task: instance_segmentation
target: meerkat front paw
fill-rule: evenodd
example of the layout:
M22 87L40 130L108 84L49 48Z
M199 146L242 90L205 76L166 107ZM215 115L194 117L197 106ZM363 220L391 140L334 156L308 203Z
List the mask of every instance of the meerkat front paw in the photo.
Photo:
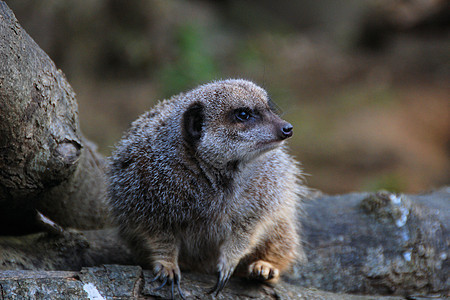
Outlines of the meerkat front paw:
M162 262L159 263L155 263L153 270L154 277L150 283L154 282L158 280L162 282L160 286L157 287L153 290L157 291L163 288L167 283L171 284L171 298L174 299L174 288L176 284L178 292L182 299L186 299L181 289L180 285L181 275L180 270L177 264L174 263Z
M259 260L250 264L248 268L249 276L251 278L257 279L263 281L274 282L278 281L279 277L279 270L276 268L270 263L266 261L260 260Z

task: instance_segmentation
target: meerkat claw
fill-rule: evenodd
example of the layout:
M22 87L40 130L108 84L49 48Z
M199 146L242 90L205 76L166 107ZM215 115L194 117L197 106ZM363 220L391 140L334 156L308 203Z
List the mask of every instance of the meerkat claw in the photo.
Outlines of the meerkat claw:
M155 288L154 291L157 291L163 288L166 284L168 280L168 277L165 277L161 285Z
M214 287L208 292L210 294L214 294L214 292L216 297L223 289L228 282L231 277L233 270L229 270L224 272L223 271L219 271L218 275L218 279Z
M173 289L173 285L176 284L179 296L184 300L186 299L181 289L180 282L180 276L177 274L175 274L174 277L174 279L172 283L172 289ZM173 294L173 290L172 291L172 296Z
M156 276L152 279L151 279L149 283L152 283L158 280L159 279L161 274L156 274L158 275L154 275Z
M180 284L180 275L175 272L174 271L173 277L170 275L164 274L160 271L162 270L157 270L158 272L155 276L149 283L152 283L158 280L162 281L161 285L160 285L152 290L156 292L160 290L168 284L169 282L170 286L171 295L170 299L175 299L175 286L176 286L179 296L184 300L186 300L186 298L182 291Z
M180 296L183 300L186 300L186 298L183 293L180 287L179 283L178 282L177 289Z

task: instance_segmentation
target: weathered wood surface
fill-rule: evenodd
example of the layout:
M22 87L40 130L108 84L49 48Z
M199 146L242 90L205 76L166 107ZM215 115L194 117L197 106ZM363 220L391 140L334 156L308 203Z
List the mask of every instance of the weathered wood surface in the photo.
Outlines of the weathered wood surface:
M170 297L170 289L154 290L159 283L151 283L151 274L137 266L104 265L99 267L84 268L79 272L12 271L0 272L0 300L11 299L108 299L166 299ZM272 286L246 282L236 278L231 279L228 285L217 297L207 293L215 281L215 277L188 273L183 276L182 290L187 299L337 299L346 299L355 300L374 299L374 296L362 296L343 294L337 294L299 287L285 282ZM404 299L401 297L377 297L377 299ZM174 295L179 298L178 294Z
M18 23L13 13L4 2L0 0L0 234L9 234L36 231L35 208L61 225L89 229L102 227L105 222L104 207L101 202L104 195L103 160L95 151L95 147L85 139L80 131L78 120L78 110L74 92L63 74Z
M384 192L373 194L365 193L318 197L307 206L304 223L306 251L309 262L306 266L298 268L299 277L293 282L306 286L313 286L323 290L370 294L446 294L450 288L449 274L450 270L450 231L450 188L446 187L433 192L416 195L397 195Z

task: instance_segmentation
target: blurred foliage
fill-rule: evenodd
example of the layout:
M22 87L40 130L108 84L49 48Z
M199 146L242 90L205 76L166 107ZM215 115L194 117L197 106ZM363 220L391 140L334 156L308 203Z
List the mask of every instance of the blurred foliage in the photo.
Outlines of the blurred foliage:
M405 177L395 173L388 173L377 176L372 177L368 179L366 184L363 185L362 189L368 191L374 191L385 190L394 193L400 193L404 191L407 186L404 181Z
M193 86L207 82L218 77L218 72L216 64L208 49L205 44L205 40L207 37L206 33L202 28L195 24L182 24L176 31L175 37L176 41L173 50L175 54L174 60L164 65L160 72L159 79L161 84L163 97L169 97Z
M341 2L329 0L276 1L260 0L185 1L181 0L102 0L88 1L68 0L10 0L6 3L13 9L21 24L64 72L77 93L81 126L88 137L99 144L100 150L107 156L131 121L159 100L212 80L234 77L250 79L267 89L280 108L282 116L294 125L294 136L289 142L292 152L303 164L309 185L329 193L339 193L357 190L387 189L393 191L415 192L450 183L450 86L449 1L353 0Z

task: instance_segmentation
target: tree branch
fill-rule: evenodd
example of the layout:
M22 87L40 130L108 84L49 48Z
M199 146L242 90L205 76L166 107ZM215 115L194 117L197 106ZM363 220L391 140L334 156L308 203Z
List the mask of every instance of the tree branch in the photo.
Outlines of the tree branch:
M4 2L0 0L0 183L0 234L11 234L36 230L35 209L39 209L45 215L60 225L81 228L98 228L104 224L105 209L101 200L104 195L103 160L95 151L94 147L83 137L79 127L77 105L74 92L63 74L23 29L19 24L13 13Z

